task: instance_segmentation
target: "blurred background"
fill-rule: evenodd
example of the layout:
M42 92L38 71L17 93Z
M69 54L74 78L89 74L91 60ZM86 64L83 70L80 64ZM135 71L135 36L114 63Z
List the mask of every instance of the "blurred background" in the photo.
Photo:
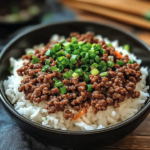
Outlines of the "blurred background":
M113 25L117 26L134 33L137 36L146 43L150 46L150 0L60 0L63 4L67 6L76 13L78 19L83 20L95 21Z
M83 20L95 21L114 25L122 28L133 33L150 46L150 0L1 0L0 11L0 45L6 44L6 39L12 36L9 35L15 35L11 33L13 33L19 29L24 29L29 26L37 24L46 23L51 23L59 21L63 21L76 19Z

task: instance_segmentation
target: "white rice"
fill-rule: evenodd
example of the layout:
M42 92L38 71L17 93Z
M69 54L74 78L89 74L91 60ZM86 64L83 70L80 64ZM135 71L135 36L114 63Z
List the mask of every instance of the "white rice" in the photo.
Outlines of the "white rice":
M94 114L91 107L88 109L86 114L85 114L80 118L74 121L71 119L66 120L64 117L64 113L62 112L57 112L52 114L48 114L46 109L44 109L45 105L46 102L43 101L38 104L39 103L32 103L28 100L25 100L23 91L22 93L18 92L18 88L20 84L23 77L18 76L16 70L21 67L24 61L20 59L18 60L13 59L15 58L10 58L10 63L14 68L12 75L8 77L8 79L4 81L4 84L5 92L7 96L10 101L14 106L15 110L20 114L36 123L41 124L45 126L57 129L66 130L89 130L100 129L116 124L125 120L129 118L138 112L144 104L146 100L149 95L147 92L150 86L146 86L146 79L148 75L148 73L147 68L143 67L141 67L142 76L140 77L142 78L140 82L136 84L136 90L140 90L140 97L135 99L129 98L131 99L127 99L119 105L121 106L117 108L115 108L111 107L113 106L108 106L106 111L100 111L96 114ZM141 61L141 60L136 58L136 56L124 50L122 46L118 46L118 40L113 41L109 41L108 37L103 39L108 43L112 43L113 45L118 51L123 53L123 55L129 55L130 60L136 60L140 65ZM72 111L75 115L79 113L73 109L69 106L66 106L66 109L68 109ZM51 39L52 40L56 40L60 37L57 35L53 35ZM34 48L30 48L26 50L26 53L30 52L34 52ZM95 36L101 40L102 36L100 35ZM42 49L44 45L40 43L39 47ZM59 40L64 40L65 38L63 37Z

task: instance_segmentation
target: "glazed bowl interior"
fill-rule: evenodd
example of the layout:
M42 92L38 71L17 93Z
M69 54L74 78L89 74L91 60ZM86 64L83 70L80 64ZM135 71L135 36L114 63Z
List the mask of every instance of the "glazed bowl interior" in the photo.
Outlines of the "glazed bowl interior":
M2 51L0 57L0 89L1 93L0 97L5 106L17 117L27 123L37 128L39 128L43 130L65 134L85 134L98 133L107 131L115 129L127 124L137 118L149 108L150 104L150 99L147 99L146 103L145 104L138 113L133 116L130 118L120 123L100 130L82 131L64 131L62 130L49 128L35 123L30 120L29 120L22 116L14 110L13 105L10 103L5 94L3 84L3 80L7 78L10 74L7 70L9 67L9 59L10 57L14 57L16 59L20 58L24 53L24 49L31 47L40 43L44 43L45 44L49 41L50 37L54 34L65 35L63 36L68 37L71 32L75 32L84 33L90 31L103 36L103 37L107 37L112 41L118 39L119 43L119 45L130 44L131 46L131 52L135 54L138 58L142 59L142 66L146 66L150 67L150 50L148 46L147 46L142 42L131 34L124 31L115 27L109 25L91 22L73 21L69 21L71 22L63 22L54 24L33 26L27 30L20 33L9 42ZM149 76L147 79L147 86L148 84L149 86L150 82Z

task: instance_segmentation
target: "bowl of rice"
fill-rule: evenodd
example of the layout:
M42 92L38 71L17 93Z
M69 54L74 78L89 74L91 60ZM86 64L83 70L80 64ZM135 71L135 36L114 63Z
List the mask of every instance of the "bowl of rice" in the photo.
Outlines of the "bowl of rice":
M131 34L112 26L108 25L91 22L73 21L68 22L62 22L54 24L35 26L19 34L10 41L4 48L1 53L0 62L1 79L0 86L0 97L4 105L7 112L18 125L22 129L29 134L42 142L66 148L97 148L103 145L113 143L122 138L131 132L145 119L149 112L150 103L149 96L149 70L148 66L150 54L149 47Z

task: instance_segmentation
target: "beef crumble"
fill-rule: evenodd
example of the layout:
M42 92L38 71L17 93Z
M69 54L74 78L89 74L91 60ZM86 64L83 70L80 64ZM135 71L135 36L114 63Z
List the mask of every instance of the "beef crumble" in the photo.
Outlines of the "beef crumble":
M66 105L68 104L76 110L80 110L81 106L87 109L92 105L94 113L97 113L97 111L103 111L107 109L107 106L112 106L115 108L120 106L119 103L123 102L127 98L137 98L140 96L140 92L135 90L136 86L136 83L140 81L141 79L140 65L136 63L128 64L129 58L126 54L123 58L117 58L114 47L108 47L104 40L100 41L96 38L95 38L93 33L82 34L76 33L71 33L70 38L67 39L68 42L70 42L72 37L76 37L78 42L82 41L85 43L89 42L90 44L97 43L102 47L106 54L99 54L100 60L106 62L109 60L108 56L114 56L114 64L121 60L125 63L123 66L115 64L113 68L107 68L108 76L101 77L100 74L96 75L89 74L89 82L92 86L93 91L89 93L86 89L87 83L83 79L83 75L78 78L71 77L70 79L64 79L62 74L69 70L69 68L65 68L61 73L56 71L52 72L49 67L46 72L41 72L41 71L45 64L45 60L48 59L50 60L50 67L55 66L56 64L56 60L52 58L44 55L48 49L53 47L56 42L49 42L43 50L35 49L35 54L31 55L24 55L21 59L28 59L30 62L24 62L22 67L16 71L20 77L25 75L27 76L22 80L18 90L20 92L24 92L26 100L30 100L32 102L36 102L47 101L47 105L45 106L49 113L53 113L57 111L64 111ZM60 80L66 88L68 93L62 95L58 87L54 87L54 83L53 78L55 77ZM74 115L69 110L65 110L65 119L72 118ZM39 59L39 63L33 64L32 61L32 56L35 56ZM76 63L76 67L80 67L82 64L80 57ZM69 59L71 56L68 54L65 56ZM91 66L91 71L93 68Z

